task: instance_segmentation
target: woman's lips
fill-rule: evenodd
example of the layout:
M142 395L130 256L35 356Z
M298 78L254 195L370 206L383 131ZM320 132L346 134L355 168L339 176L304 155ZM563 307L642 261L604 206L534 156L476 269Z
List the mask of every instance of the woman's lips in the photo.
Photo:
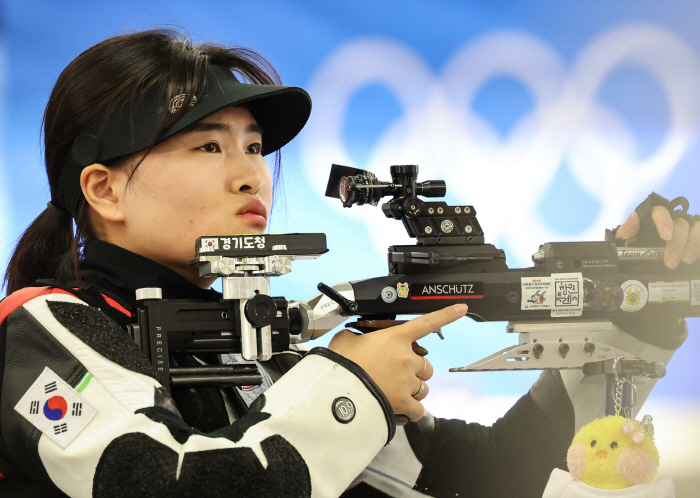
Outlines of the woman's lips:
M255 213L251 212L245 212L245 213L237 215L238 217L243 219L253 224L263 227L263 228L267 226L267 221L265 217Z
M252 224L265 228L267 225L267 210L264 204L260 201L256 199L253 199L242 208L237 215L238 217L243 219Z

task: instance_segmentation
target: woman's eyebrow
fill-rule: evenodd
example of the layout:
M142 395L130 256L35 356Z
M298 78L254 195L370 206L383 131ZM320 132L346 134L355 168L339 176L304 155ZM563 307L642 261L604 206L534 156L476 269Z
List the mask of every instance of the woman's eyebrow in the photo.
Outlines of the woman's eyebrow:
M220 131L228 134L231 130L231 126L227 123L211 122L199 122L192 125L181 133L194 133L214 131ZM249 133L257 133L262 134L262 127L256 123L251 123L246 127L245 131Z

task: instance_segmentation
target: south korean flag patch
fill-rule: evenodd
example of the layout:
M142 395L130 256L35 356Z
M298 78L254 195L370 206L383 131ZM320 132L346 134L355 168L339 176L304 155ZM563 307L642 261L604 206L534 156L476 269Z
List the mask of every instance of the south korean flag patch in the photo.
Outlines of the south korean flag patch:
M14 409L48 437L64 448L78 435L97 412L81 395L54 372L47 367L24 395Z

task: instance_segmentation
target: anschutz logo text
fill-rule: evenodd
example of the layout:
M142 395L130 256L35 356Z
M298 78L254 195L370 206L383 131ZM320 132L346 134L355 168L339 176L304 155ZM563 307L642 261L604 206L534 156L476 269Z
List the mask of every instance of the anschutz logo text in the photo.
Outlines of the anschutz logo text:
M474 284L438 284L434 285L424 285L420 295L434 295L449 294L453 295L458 294L475 294L474 288Z
M473 282L471 283L416 283L411 285L410 290L411 300L429 299L467 299L472 298L474 299L483 298L483 282Z

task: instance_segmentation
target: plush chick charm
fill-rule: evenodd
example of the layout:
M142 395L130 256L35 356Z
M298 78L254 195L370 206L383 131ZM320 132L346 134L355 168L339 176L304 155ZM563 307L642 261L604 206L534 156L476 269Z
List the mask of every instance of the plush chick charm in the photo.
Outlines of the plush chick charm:
M619 416L608 416L594 421L581 428L574 438L567 455L567 463L573 481L579 480L588 485L595 488L612 490L625 488L635 485L648 483L655 477L659 462L659 455L653 439L653 426L651 426L651 417L645 417L642 423Z
M674 480L668 478L654 481L659 462L659 455L653 439L653 428L651 416L645 416L641 422L627 419L620 416L609 416L594 421L581 428L574 438L567 455L568 472L558 469L553 469L542 498L675 498Z

